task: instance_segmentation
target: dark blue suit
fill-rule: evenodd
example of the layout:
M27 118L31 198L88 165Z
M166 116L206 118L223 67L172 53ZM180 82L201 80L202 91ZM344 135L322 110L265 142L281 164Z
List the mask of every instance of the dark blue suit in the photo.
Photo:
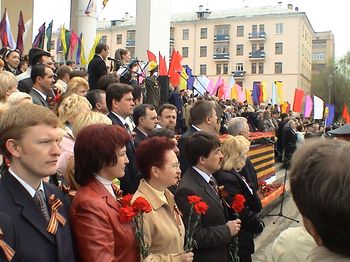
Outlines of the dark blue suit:
M20 184L18 180L7 171L2 177L0 181L0 210L5 210L7 214L11 216L14 220L17 231L18 230L21 247L21 251L25 262L75 262L70 227L68 222L63 226L59 224L56 235L47 232L47 223L39 208L27 190ZM70 203L66 195L54 185L44 183L44 189L47 201L52 193L63 202L63 206L59 208L59 212L68 220L69 208Z
M181 169L182 175L186 172L189 167L185 151L185 147L186 139L190 136L198 131L191 125L189 129L182 135L181 136L178 142L178 147L180 151L179 156L180 167Z
M97 89L97 83L100 78L101 77L107 74L107 67L104 60L98 55L95 55L91 61L90 62L88 66L89 82L89 86L91 90L93 89Z

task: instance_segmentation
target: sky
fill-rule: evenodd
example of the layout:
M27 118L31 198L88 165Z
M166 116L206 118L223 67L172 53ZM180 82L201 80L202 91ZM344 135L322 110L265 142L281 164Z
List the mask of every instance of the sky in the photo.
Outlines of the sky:
M199 4L211 10L218 10L248 6L255 6L277 5L277 1L282 1L282 5L293 4L293 7L299 7L299 11L305 12L309 20L315 31L332 31L335 37L335 54L337 59L350 51L348 19L348 12L350 5L349 1L339 0L328 1L324 0L290 0L286 1L278 0L274 1L268 0L171 0L171 13L192 12L197 12ZM38 29L43 22L49 23L53 18L54 21L54 29L59 28L62 23L69 25L70 13L70 0L34 0L34 35L36 35ZM105 9L102 10L102 0L96 0L99 16L99 20L108 19L106 20L120 19L124 17L125 12L129 12L129 16L135 16L136 12L136 0L109 0Z

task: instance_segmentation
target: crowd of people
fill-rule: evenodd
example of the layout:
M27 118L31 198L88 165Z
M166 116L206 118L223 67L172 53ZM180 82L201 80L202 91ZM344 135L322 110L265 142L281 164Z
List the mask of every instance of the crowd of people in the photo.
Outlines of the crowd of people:
M277 105L254 106L234 101L221 101L206 94L195 96L177 88L166 85L168 103L161 103L161 89L165 88L157 79L157 66L150 67L150 74L143 82L139 81L140 67L137 60L131 60L130 52L121 48L116 51L113 68L108 68L106 62L110 49L105 43L99 43L87 70L77 69L73 60L57 67L48 52L38 48L31 48L27 57L22 57L18 51L6 48L0 52L3 69L0 73L0 152L3 158L0 183L0 261L190 261L231 261L237 254L241 262L251 262L254 251L254 237L262 233L265 226L258 215L263 208L257 192L259 183L256 171L248 156L251 132L269 132L277 139L270 141L275 144L276 161L283 161L286 168L291 165L291 191L305 223L305 227L315 241L316 246L308 261L316 261L320 257L340 258L349 256L349 242L346 236L350 230L345 221L350 216L348 207L349 195L345 189L349 180L345 166L350 151L346 142L323 139L302 146L307 138L327 135L320 125L291 112L281 113ZM141 196L151 205L151 210L143 215L142 222L143 247L138 241L133 222L122 220L126 198L134 204ZM193 218L193 204L188 199L198 196L208 207L197 220ZM245 204L238 217L231 204L237 195L244 197ZM190 227L196 244L190 249L185 248ZM321 168L327 162L331 162L339 156L337 168ZM145 246L149 249L146 257L140 256L140 251ZM323 197L316 197L319 188ZM340 241L334 240L337 235L342 236Z

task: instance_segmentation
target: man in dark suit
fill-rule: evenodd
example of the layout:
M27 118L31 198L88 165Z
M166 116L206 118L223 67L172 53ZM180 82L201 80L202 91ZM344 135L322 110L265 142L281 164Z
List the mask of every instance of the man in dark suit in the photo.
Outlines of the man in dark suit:
M32 104L26 104L11 108L3 115L0 125L0 139L1 151L10 161L10 166L0 180L0 210L4 211L13 219L18 232L21 245L20 252L23 256L24 261L33 262L42 262L47 261L60 262L75 261L68 217L69 200L57 187L43 181L43 179L55 173L57 161L60 154L59 144L61 135L58 118L53 112L44 107ZM64 219L58 221L54 213L59 213ZM55 209L53 204L54 200L57 205Z
M121 126L132 136L132 131L128 125L125 120L128 116L132 115L134 107L134 103L132 94L133 88L129 85L120 83L116 83L108 86L106 92L106 101L108 110L110 111L107 116L112 120L112 124ZM127 156L130 162L127 164L124 177L120 179L121 184L121 188L124 194L131 193L135 193L138 186L137 171L135 157L135 148L133 140L131 139L126 146L127 150Z
M187 229L191 206L188 201L188 196L195 195L199 196L209 207L206 213L202 215L194 232L193 236L198 246L193 250L194 254L194 261L207 262L217 261L224 262L229 261L229 245L231 241L231 237L236 235L240 228L240 219L227 221L225 208L222 204L218 194L216 181L212 174L221 168L222 155L221 150L221 144L216 136L203 132L197 132L187 139L185 147L187 157L190 165L179 185L175 195L176 202L183 215L183 220ZM191 224L195 221L193 218Z
M52 95L52 86L54 82L54 74L51 68L47 66L40 64L33 66L31 73L31 78L33 82L33 86L29 93L33 100L33 103L42 106L49 108L48 97L50 95Z
M190 114L191 124L192 124L186 132L179 138L178 146L180 150L179 161L180 161L182 174L184 174L189 167L185 152L185 147L184 147L186 139L195 133L199 131L203 131L211 133L217 133L217 127L219 118L217 116L214 103L204 100L200 100L193 104L190 110Z
M148 133L152 131L157 125L158 121L157 117L157 113L154 106L149 104L141 104L137 106L136 106L133 111L133 120L136 126L133 130L135 134L134 143L136 149L140 143L147 138Z
M97 89L97 83L101 76L107 75L107 67L105 61L109 53L109 47L104 43L98 43L95 49L95 54L93 58L90 62L88 66L89 82L90 89Z
M24 261L21 253L19 240L18 233L15 227L14 222L12 218L6 214L1 212L0 215L0 241L2 240L4 245L6 245L6 247L2 245L0 249L0 262L8 262L7 256L13 257L12 258L12 262L20 261ZM6 251L7 257L5 254Z

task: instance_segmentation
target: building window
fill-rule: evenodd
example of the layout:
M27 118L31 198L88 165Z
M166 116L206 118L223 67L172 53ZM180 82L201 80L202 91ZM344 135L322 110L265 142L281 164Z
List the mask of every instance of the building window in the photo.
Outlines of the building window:
M200 57L207 57L207 46L201 46L200 49Z
M223 74L226 75L228 74L228 64L223 64Z
M241 37L244 36L244 26L237 26L237 37Z
M205 64L201 64L200 67L200 75L207 75L207 65Z
M201 28L201 37L199 38L203 39L207 39L207 28Z
M276 34L283 34L283 23L276 23Z
M243 63L236 63L235 67L236 69L236 71L244 71L244 67Z
M229 35L230 25L216 25L214 28L214 35L218 36L219 35Z
M257 67L256 63L252 63L251 66L251 74L256 74L256 68L257 70L256 65Z
M101 42L105 44L107 44L107 35L103 35L101 39Z
M221 75L221 64L216 64L216 75Z
M243 44L237 44L236 47L236 55L238 56L242 56L243 54Z
M313 42L312 44L312 48L315 49L322 49L326 48L326 42Z
M283 43L275 43L275 54L283 54Z
M282 74L282 62L275 62L275 74Z
M260 62L259 65L259 69L258 67L259 72L258 70L259 74L263 74L264 72L264 63Z
M264 43L259 43L259 49L260 51L264 50Z
M312 60L315 61L324 61L326 56L325 53L313 53L312 56Z
M265 32L264 28L264 24L260 24L259 27L259 32Z
M213 53L216 54L220 54L224 53L225 54L229 54L229 43L221 42L219 43L214 43L214 48Z
M254 43L252 45L252 52L255 52L257 49L257 45L258 44Z
M252 25L252 33L255 34L257 33L257 25Z
M188 58L189 54L189 48L187 47L182 47L182 57L184 58Z
M183 29L182 34L182 40L189 40L189 29Z
M122 34L117 34L116 43L117 44L122 44Z

